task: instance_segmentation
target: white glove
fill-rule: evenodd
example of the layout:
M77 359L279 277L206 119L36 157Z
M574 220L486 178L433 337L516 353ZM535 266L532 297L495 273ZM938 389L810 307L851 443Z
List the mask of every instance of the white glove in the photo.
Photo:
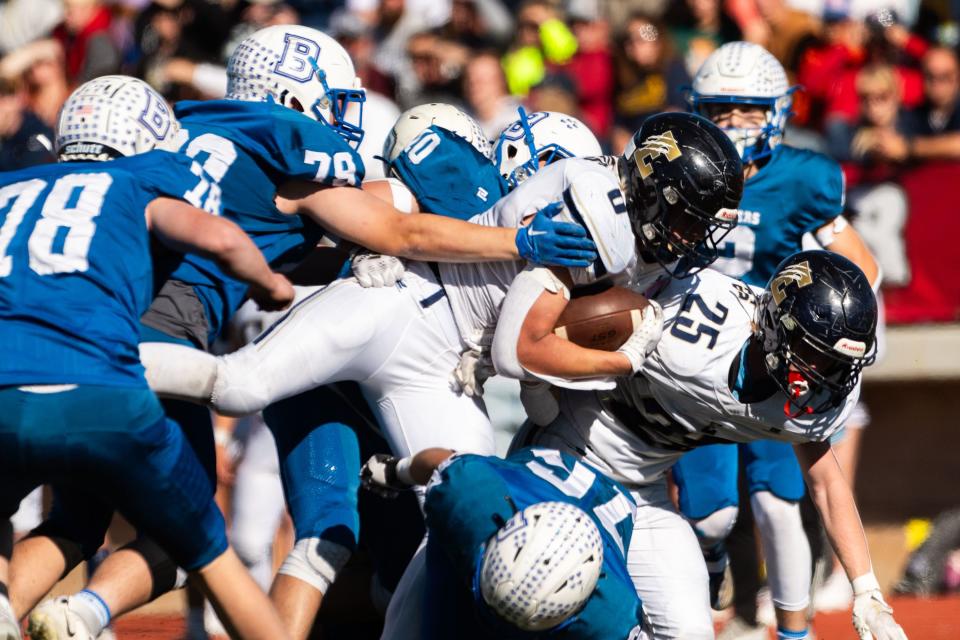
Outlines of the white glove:
M854 593L853 624L860 640L908 640L901 626L897 624L893 616L893 610L885 601L875 577L870 573L853 580Z
M657 302L650 300L649 305L641 311L642 319L640 325L627 340L617 351L623 354L629 359L634 374L640 369L645 359L655 348L661 336L663 328L663 310Z
M401 459L387 454L376 454L367 460L361 469L361 483L364 488L384 498L394 498L402 491L410 488L411 484L409 476L409 470L410 458Z
M360 253L353 257L351 263L352 272L362 287L367 288L376 288L393 286L404 277L405 265L401 259L391 256L367 253Z
M539 426L545 426L551 423L559 414L559 404L551 389L551 385L545 382L535 381L520 381L520 399L526 413L532 422Z
M483 386L486 380L496 374L489 352L470 349L462 354L459 362L454 371L454 377L462 392L469 397L481 397L483 393Z

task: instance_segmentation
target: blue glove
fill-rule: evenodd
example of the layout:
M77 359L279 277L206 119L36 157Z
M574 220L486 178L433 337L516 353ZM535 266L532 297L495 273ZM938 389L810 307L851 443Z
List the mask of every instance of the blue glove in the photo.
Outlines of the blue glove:
M542 265L586 268L597 259L596 246L582 226L573 223L554 221L553 217L563 209L561 203L552 203L537 212L532 222L518 231L515 241L520 256L529 262Z

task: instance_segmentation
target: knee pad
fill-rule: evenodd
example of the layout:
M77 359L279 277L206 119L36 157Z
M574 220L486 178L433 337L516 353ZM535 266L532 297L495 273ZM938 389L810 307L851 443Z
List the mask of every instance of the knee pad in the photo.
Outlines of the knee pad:
M272 402L269 390L269 381L266 376L261 376L258 353L254 346L250 346L218 359L216 377L210 396L212 405L219 413L230 416L241 416L261 411Z
M80 563L93 557L99 549L103 542L106 529L97 532L92 529L66 532L55 522L48 520L42 523L27 535L27 537L47 537L58 548L65 560L65 571L64 576Z
M151 538L140 536L122 548L138 553L148 565L152 581L152 588L150 596L150 602L169 591L184 587L187 576L186 572L178 568L168 554L158 545Z
M351 556L352 552L344 546L315 537L303 539L298 541L279 569L279 573L296 578L314 587L324 595L339 573Z
M735 506L728 506L720 509L703 518L693 522L692 524L702 548L710 548L722 542L727 538L736 522L739 509Z

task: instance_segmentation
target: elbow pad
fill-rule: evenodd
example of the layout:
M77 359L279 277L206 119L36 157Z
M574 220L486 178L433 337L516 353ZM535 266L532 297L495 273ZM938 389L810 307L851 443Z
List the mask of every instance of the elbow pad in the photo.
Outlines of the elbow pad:
M516 276L512 283L502 306L492 344L492 355L495 368L499 374L516 379L528 379L532 375L523 368L517 355L517 346L522 326L531 308L543 292L562 293L566 299L570 300L570 293L566 285L547 268L528 266Z

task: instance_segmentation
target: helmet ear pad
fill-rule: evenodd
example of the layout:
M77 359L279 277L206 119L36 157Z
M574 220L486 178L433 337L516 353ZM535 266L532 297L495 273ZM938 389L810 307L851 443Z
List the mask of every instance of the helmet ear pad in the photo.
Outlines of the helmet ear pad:
M673 275L680 277L691 274L709 265L718 255L718 243L736 224L736 215L743 189L743 171L738 152L724 132L705 118L689 113L665 113L649 117L634 135L621 161L621 176L627 195L627 205L640 250L649 261L657 260ZM683 263L674 265L681 258Z

